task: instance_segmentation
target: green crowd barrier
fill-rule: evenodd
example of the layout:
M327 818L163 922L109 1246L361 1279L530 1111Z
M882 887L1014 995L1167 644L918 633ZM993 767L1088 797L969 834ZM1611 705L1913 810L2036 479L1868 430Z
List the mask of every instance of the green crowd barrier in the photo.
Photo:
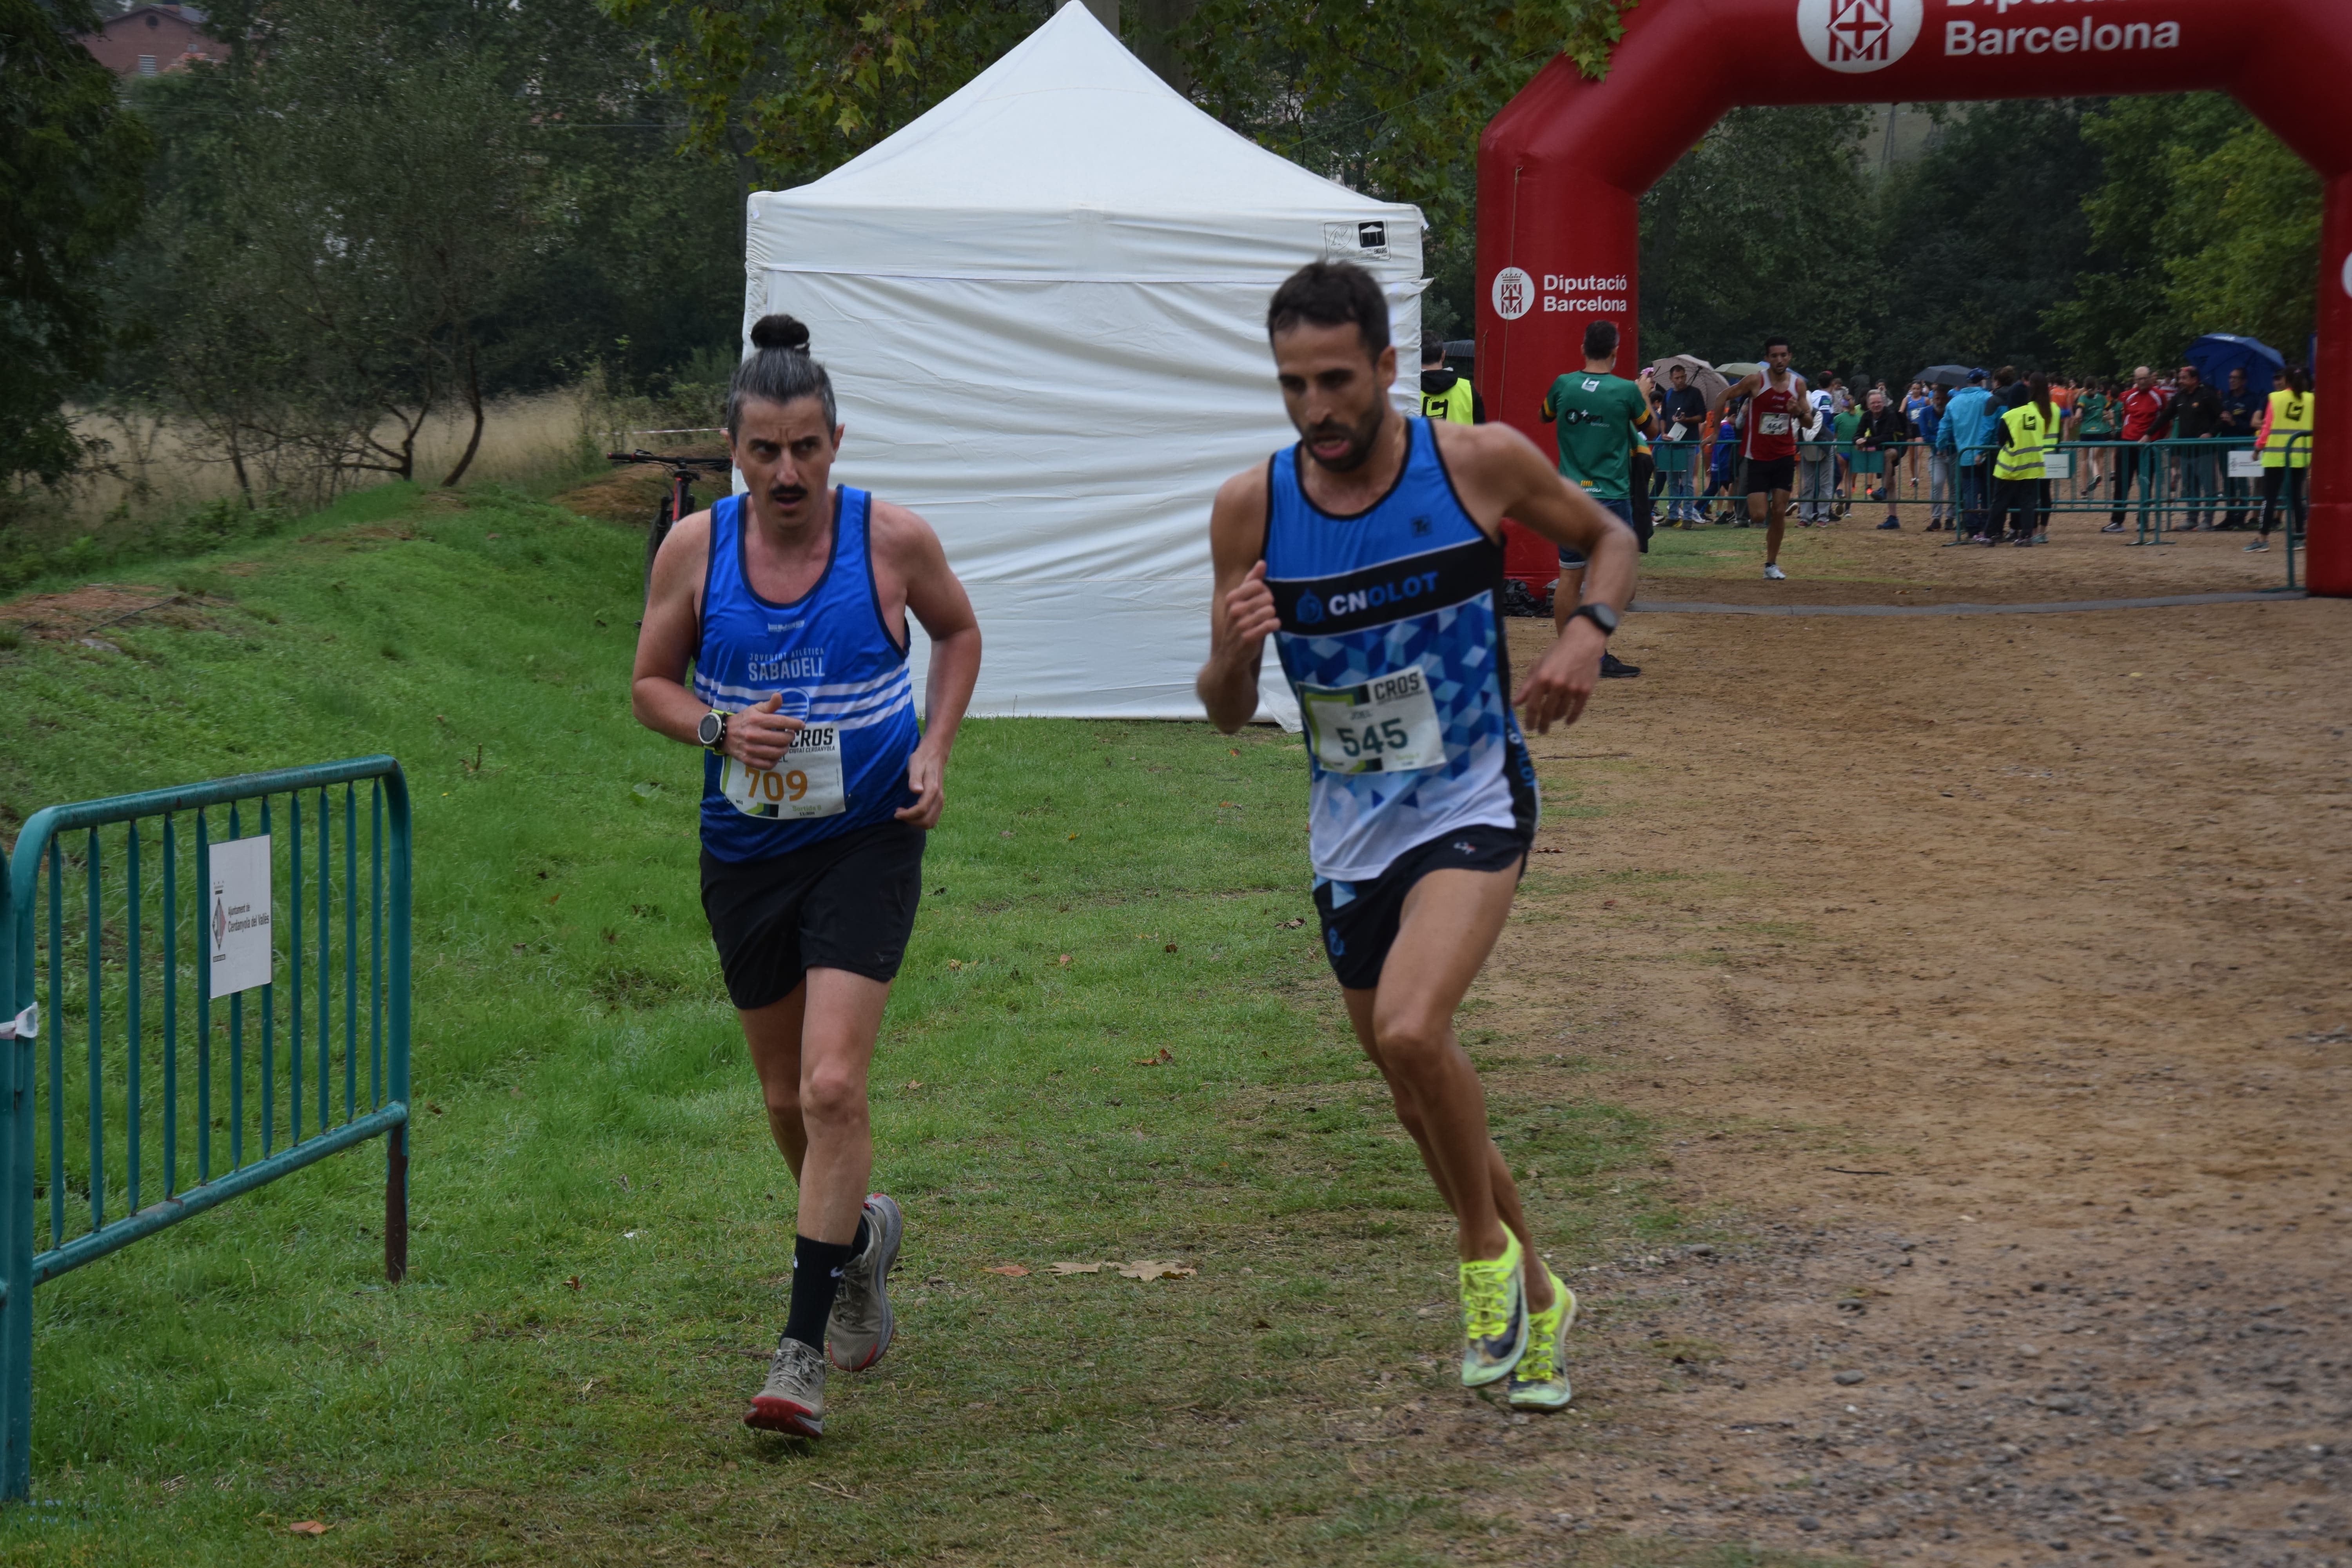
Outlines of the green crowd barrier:
M2043 521L2059 514L2122 514L2133 535L2122 542L2136 546L2164 546L2181 525L2242 512L2245 528L2252 530L2261 514L2260 476L2231 474L2231 455L2252 456L2252 438L2148 440L2094 439L2063 441L2050 449L2049 498L2038 510ZM1847 475L1853 488L1869 481L1888 485L1890 498L1916 505L1931 500L1937 462L1949 464L1946 517L1964 518L1963 497L1976 503L1965 510L1981 514L1992 507L1991 466L1999 447L1989 445L1938 452L1916 440L1883 445L1884 475ZM1729 488L1707 495L1709 447L1696 438L1653 442L1654 460L1660 475L1678 469L1691 476L1687 497L1663 485L1654 498L1654 518L1659 527L1670 526L1665 510L1670 502L1704 514L1727 503L1731 520L1746 517L1745 464L1734 462ZM2283 539L2286 587L2297 586L2297 556L2305 542L2303 528L2283 492L2273 521ZM1916 459L1916 477L1928 479L1927 492L1901 497L1894 492L1899 472ZM2289 433L2282 445L2290 461L2309 452L2310 431ZM1859 488L1834 501L1847 510L1872 504ZM1809 445L1850 459L1851 446L1824 441ZM1969 495L1966 469L1982 475L1982 495ZM2122 505L2114 500L2120 476L2128 473L2129 484ZM2086 468L2098 468L2095 490L2084 489ZM1792 489L1788 506L1793 522L1801 496Z
M406 781L393 757L373 756L45 808L27 821L0 876L0 1500L29 1494L34 1287L325 1157L380 1135L387 1140L383 1232L385 1276L395 1283L406 1275L412 837ZM68 1073L68 1034L86 1047L86 1062ZM367 824L366 882L361 880L362 810Z

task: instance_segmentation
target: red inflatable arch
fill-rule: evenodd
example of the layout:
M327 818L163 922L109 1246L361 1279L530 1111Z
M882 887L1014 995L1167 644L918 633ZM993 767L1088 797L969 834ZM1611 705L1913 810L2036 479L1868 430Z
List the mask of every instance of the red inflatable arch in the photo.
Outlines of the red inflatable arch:
M1600 315L1622 327L1621 371L1639 365L1636 198L1729 107L1855 101L1927 101L2228 90L2319 173L2326 184L2317 317L2316 415L2307 575L2313 592L2352 597L2352 116L2335 95L2352 90L2352 0L1641 0L1603 81L1588 81L1566 58L1553 59L1486 128L1478 149L1477 381L1491 410L1550 448L1536 412L1552 377L1580 362L1581 326ZM1557 573L1548 546L1515 534L1511 574L1546 582ZM1757 358L1761 345L1737 344L1735 358ZM1803 322L1777 325L1801 339Z

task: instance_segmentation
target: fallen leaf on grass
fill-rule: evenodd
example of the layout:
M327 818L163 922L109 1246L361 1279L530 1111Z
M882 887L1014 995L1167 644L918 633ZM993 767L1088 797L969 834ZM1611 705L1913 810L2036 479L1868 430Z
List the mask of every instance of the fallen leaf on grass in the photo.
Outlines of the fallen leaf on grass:
M1121 1277L1148 1281L1162 1278L1190 1278L1196 1275L1197 1269L1171 1261L1150 1260L1138 1260L1118 1269Z
M1154 1067L1172 1063L1175 1059L1171 1052L1167 1047L1161 1047L1154 1057L1134 1059L1134 1065Z
M1297 929L1301 927L1306 923L1303 916L1278 922L1278 929Z
M315 1521L303 1521L291 1523L287 1527L290 1532L314 1537L323 1536L331 1528L328 1524Z
M987 1266L984 1271L1012 1278L1026 1277L1031 1271L1025 1267L1016 1264L1008 1264L994 1266Z
M426 1109L433 1115L440 1115L445 1114L444 1109L437 1104L428 1101Z
M963 966L963 961L957 959L948 959L945 966L951 972L960 971Z
M580 1276L572 1276L568 1279L567 1283L571 1289L577 1291L583 1288Z
M908 1090L917 1090L924 1087L921 1079L909 1079L905 1087Z
M1059 955L1057 962L1058 965L1066 967L1072 963L1073 958L1071 954L1066 952Z
M1067 836L1067 841L1075 841L1078 838L1079 835L1074 832Z
M1163 951L1171 953L1178 952L1178 944L1172 942L1165 943Z
M1056 1262L1050 1265L1053 1272L1058 1276L1067 1276L1086 1274L1097 1274L1107 1267L1117 1268L1116 1260L1107 1262L1075 1263Z

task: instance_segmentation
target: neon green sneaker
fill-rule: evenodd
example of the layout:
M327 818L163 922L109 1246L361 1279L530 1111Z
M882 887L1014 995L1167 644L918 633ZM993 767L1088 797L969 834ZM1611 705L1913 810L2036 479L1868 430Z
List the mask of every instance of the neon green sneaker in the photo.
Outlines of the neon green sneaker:
M1519 1240L1507 1231L1507 1250L1498 1259L1460 1262L1459 1278L1465 1338L1461 1378L1465 1387L1484 1387L1509 1375L1528 1346L1528 1328L1521 1272L1525 1256Z
M1550 1308L1530 1312L1527 1350L1511 1373L1507 1388L1508 1405L1517 1409L1555 1411L1567 1407L1573 1393L1565 1365L1565 1341L1577 1318L1579 1304L1575 1292L1546 1267L1554 1298Z

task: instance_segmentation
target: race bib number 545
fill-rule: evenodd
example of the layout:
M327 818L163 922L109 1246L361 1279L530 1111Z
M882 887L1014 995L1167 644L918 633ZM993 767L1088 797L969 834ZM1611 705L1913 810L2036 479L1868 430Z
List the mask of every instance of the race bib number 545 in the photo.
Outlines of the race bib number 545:
M1412 771L1441 765L1444 760L1443 730L1422 669L1417 665L1349 688L1300 687L1302 712L1314 754L1323 770L1345 773Z
M773 771L753 770L732 757L721 757L719 782L721 792L744 815L763 818L809 818L841 814L845 810L839 729L834 724L810 724L796 731L786 753Z

